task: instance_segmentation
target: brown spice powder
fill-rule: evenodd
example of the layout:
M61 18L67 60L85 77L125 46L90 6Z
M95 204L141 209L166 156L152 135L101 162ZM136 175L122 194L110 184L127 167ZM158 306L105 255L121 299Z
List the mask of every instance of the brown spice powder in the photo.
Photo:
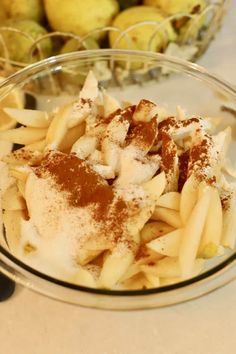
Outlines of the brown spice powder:
M45 156L40 166L34 169L35 173L38 177L44 177L51 176L55 181L59 189L67 192L69 196L68 200L69 204L75 207L84 207L92 204L96 206L96 212L94 216L97 220L101 220L106 212L114 197L114 194L112 189L102 177L88 167L84 161L78 158L73 154L65 154L58 152L50 153Z
M189 156L190 152L191 151L187 150L179 156L179 171L178 188L178 192L181 192L184 184L185 183L187 179L188 169Z
M110 114L109 116L104 118L104 123L108 124L109 123L117 116L118 116L122 117L120 118L127 121L130 123L132 121L132 117L136 107L136 105L132 105L122 109L118 109Z
M133 140L136 145L142 147L151 148L154 143L155 139L156 139L158 130L156 117L154 117L148 122L138 122L135 126L131 128L130 133L129 131L128 141Z
M169 135L163 132L162 135L162 146L161 150L162 162L162 167L164 171L164 172L168 173L169 171L173 170L175 163L175 158L177 155L177 147L176 145Z
M101 232L114 242L115 245L122 237L124 232L124 225L128 216L128 205L122 198L116 197L113 188L107 182L107 181L89 167L86 162L78 158L73 154L68 155L60 152L51 152L46 155L39 166L34 169L35 174L40 178L46 178L50 177L54 180L59 191L65 191L68 196L68 204L74 207L91 207L91 211L96 222L98 222L101 228Z
M209 135L205 135L205 138L203 139L197 144L192 147L190 151L188 170L188 176L190 176L194 172L199 181L201 181L205 180L209 185L215 184L216 180L216 177L212 175L207 174L207 168L212 166L212 161L210 161L210 157L209 152L213 144L212 139Z

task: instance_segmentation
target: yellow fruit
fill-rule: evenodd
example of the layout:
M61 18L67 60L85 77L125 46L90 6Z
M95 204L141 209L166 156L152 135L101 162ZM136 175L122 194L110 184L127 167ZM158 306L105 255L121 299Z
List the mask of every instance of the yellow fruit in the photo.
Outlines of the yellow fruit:
M87 0L83 1L79 0L44 0L47 17L51 26L54 30L66 32L71 32L81 36L85 35L91 31L98 28L106 26L110 24L113 18L117 13L119 9L118 4L116 0ZM103 34L98 34L95 38L101 38Z
M124 49L133 49L144 50L159 51L165 48L169 41L172 41L176 39L176 35L173 29L171 24L168 22L162 26L151 42L151 45L149 46L150 42L158 24L163 22L165 18L161 12L157 8L146 6L135 6L137 7L132 7L120 13L114 20L112 25L122 30L125 30L129 27L143 21L155 21L157 24L146 24L138 26L128 32L129 38L130 40L128 41L125 36L118 42L117 41L120 35L119 32L110 31L109 35L110 45L112 47Z
M169 1L163 0L144 0L144 4L147 5L157 7L161 9L163 11L170 15L176 14L181 12L190 13L196 13L200 12L203 8L205 8L206 4L204 0L167 0Z
M2 21L6 19L6 13L2 2L0 0L0 21Z
M206 16L201 16L202 11L206 8L206 0L168 0L170 1L162 0L144 0L144 4L155 6L163 11L170 16L176 15L176 18L174 19L173 24L176 30L179 31L179 36L178 40L184 42L185 42L191 39L197 38L199 32L204 25L206 21ZM186 16L177 17L177 15L182 13L188 15L192 15L195 17L191 19Z
M33 40L30 39L19 33L12 31L0 30L3 39L7 47L8 53L11 60L28 63L30 62L34 62L40 59L39 55L36 50L34 54L30 59L29 52L34 40L40 38L40 36L45 35L47 32L43 27L36 22L32 20L8 20L4 22L4 26L14 28L29 35ZM41 50L44 58L51 55L52 49L51 39L44 39L40 44ZM4 52L2 44L0 42L0 56L4 56Z
M88 38L82 43L81 43L77 40L73 38L71 39L70 39L65 43L61 49L60 54L63 54L79 50L84 49L99 49L99 46L96 40L92 38Z
M43 20L44 14L43 0L3 0L3 5L7 14L8 17L18 19L28 19L33 20L39 22Z

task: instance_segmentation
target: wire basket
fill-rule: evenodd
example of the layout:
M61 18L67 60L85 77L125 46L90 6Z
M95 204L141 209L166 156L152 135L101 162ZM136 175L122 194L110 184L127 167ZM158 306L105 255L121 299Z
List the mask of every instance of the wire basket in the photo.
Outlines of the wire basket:
M77 41L76 50L84 50L89 49L86 41L99 33L106 35L111 32L117 32L117 36L112 46L112 49L120 48L121 41L125 39L126 43L126 49L135 49L132 34L132 30L146 26L152 26L153 32L147 43L147 50L151 50L153 46L156 36L162 36L162 47L160 51L167 54L176 56L186 60L195 61L205 52L221 25L230 0L209 0L206 7L201 11L195 11L195 13L180 13L167 17L161 21L145 21L139 22L123 30L110 26L94 30L84 36L79 36L72 33L60 32L51 32L35 39L29 34L21 31L15 28L2 26L0 28L0 45L3 54L0 58L0 75L7 76L30 64L36 52L38 61L46 57L44 52L43 54L42 44L47 38L53 42L59 39L63 42L71 38ZM27 62L19 62L11 60L7 44L3 36L3 32L15 32L32 42L28 52L28 58ZM116 68L117 79L121 81L129 73L131 69L136 72L145 72L145 63L134 68L131 64L123 67L116 63ZM173 25L185 24L185 31L180 35L178 35L176 41L170 41L167 34L166 26L169 22ZM94 68L98 76L105 75L104 79L110 69L102 68ZM107 49L108 45L106 40L102 46ZM86 75L87 69L80 75ZM59 54L60 51L55 51L54 55ZM169 74L163 70L162 75ZM75 74L79 74L77 73L75 67Z

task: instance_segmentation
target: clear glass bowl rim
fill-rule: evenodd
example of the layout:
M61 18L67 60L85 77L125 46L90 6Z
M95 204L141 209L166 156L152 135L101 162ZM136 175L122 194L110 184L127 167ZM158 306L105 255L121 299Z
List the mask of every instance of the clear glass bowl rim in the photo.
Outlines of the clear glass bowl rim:
M60 64L63 65L69 61L83 59L107 59L116 56L132 57L139 58L141 57L155 61L168 67L196 78L223 92L234 101L236 102L236 87L220 77L209 72L205 68L193 63L174 57L159 53L129 50L97 49L99 50L89 50L69 53L48 58L34 64L30 65L5 79L0 85L0 90L3 90L0 99L2 98L20 84L31 77L41 72L58 67L58 70L61 69ZM118 296L139 296L170 292L175 290L179 290L187 288L195 284L204 282L211 278L219 275L236 266L236 251L225 260L214 267L204 272L199 275L187 280L173 284L150 289L140 290L117 290L95 289L78 285L61 280L45 274L25 264L15 257L2 246L0 244L0 254L7 258L11 263L10 268L0 257L0 269L7 275L13 278L13 280L17 280L17 278L11 269L12 264L17 266L16 273L19 274L19 267L42 280L64 287L62 288L77 290L86 293L101 295ZM25 279L25 273L21 282L25 286L34 288ZM40 289L36 287L36 291L40 292ZM221 281L223 286L225 281Z

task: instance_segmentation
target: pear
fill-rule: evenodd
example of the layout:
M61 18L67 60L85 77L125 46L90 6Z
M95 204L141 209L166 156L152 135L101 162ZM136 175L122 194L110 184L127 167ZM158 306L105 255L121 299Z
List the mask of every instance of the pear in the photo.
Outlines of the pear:
M5 21L7 14L6 16L6 12L4 6L2 2L0 2L0 24L4 19Z
M204 0L167 0L169 1L163 0L144 0L145 5L157 7L169 15L172 15L183 12L188 13L197 13L205 8L206 4Z
M25 37L23 34L11 31L0 30L0 32L7 47L10 59L16 61L20 62L29 63L34 62L40 59L39 53L35 50L34 54L30 58L29 51L34 41L29 38ZM12 20L10 19L4 22L4 26L14 28L31 36L34 40L47 33L46 29L45 29L40 25L36 22L32 20ZM43 57L51 56L52 48L51 39L46 39L41 41L39 45L40 45ZM0 43L0 56L4 56L3 46Z
M99 45L97 41L94 38L90 37L89 37L81 43L77 40L73 38L69 39L63 46L61 49L60 54L63 54L75 51L82 49L99 49Z
M153 39L150 46L149 45L150 41L158 23L162 22L165 18L160 10L154 7L146 6L136 6L127 9L119 14L115 19L112 24L113 26L118 28L123 31L129 27L143 21L156 21L157 24L145 25L141 25L135 28L128 32L129 40L124 36L117 43L120 33L111 30L109 34L110 46L113 47L123 49L132 49L145 50L160 51L165 48L169 41L172 41L176 39L176 35L173 29L171 24L168 22L164 25Z
M196 38L200 30L206 22L206 16L198 16L205 9L207 5L205 0L168 0L170 1L162 0L144 0L144 4L147 5L156 7L164 12L170 16L179 14L183 13L187 14L196 15L196 20L192 19L188 19L188 17L184 16L176 18L173 22L174 26L180 33L179 40L183 40L186 41L190 38Z
M96 0L88 0L84 1L78 0L72 0L68 1L62 0L44 0L45 8L48 19L52 29L59 31L67 32L71 32L81 36L85 35L94 30L108 25L111 23L112 19L117 13L119 9L118 1L114 0L100 0L99 2ZM98 38L102 38L104 36L104 32L98 34L94 37Z
M44 11L43 0L2 0L6 13L9 18L20 19L28 19L40 22L43 20L44 16Z

